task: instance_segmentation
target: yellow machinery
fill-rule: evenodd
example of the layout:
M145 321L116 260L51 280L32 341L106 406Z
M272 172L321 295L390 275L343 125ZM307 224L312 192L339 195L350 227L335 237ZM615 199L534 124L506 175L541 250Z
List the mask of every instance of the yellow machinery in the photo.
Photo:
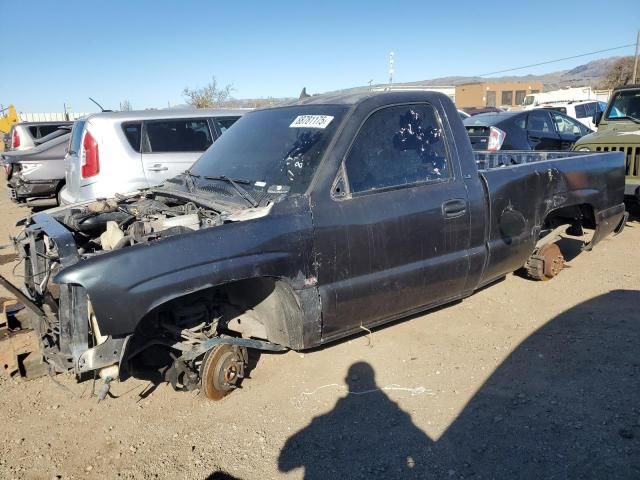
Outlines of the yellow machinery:
M0 110L0 132L5 133L9 132L13 124L18 122L18 115L14 106L15 105L9 105L7 108Z

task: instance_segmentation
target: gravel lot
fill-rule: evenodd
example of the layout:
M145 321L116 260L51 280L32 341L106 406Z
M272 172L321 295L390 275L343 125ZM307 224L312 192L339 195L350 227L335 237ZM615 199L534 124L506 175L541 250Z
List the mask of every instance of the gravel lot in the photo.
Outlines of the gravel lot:
M215 404L194 393L176 393L166 384L155 388L136 378L112 385L113 397L99 404L90 396L91 382L77 383L72 377L58 376L59 386L47 377L28 382L0 376L0 479L161 478L231 478L254 479L279 478L559 478L640 478L640 222L634 221L618 237L605 239L595 250L575 256L560 276L549 282L535 282L513 275L463 301L312 352L262 356L241 389ZM10 203L0 188L0 245L15 231L14 222L29 212ZM0 249L0 272L12 277L12 249ZM575 240L563 242L570 257L576 253Z

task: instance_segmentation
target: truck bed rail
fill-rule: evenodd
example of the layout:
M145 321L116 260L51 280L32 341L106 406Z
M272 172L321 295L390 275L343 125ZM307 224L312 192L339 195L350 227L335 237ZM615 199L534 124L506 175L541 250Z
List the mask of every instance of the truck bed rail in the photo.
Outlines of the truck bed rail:
M475 158L478 170L488 170L498 168L503 168L523 164L562 158L589 155L588 152L549 151L542 152L522 151L514 150L512 151L500 151L496 152L484 151L474 151Z

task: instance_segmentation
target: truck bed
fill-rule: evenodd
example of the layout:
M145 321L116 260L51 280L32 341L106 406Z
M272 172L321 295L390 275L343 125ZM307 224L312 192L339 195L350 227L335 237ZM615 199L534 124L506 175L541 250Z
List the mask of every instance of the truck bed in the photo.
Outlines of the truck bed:
M534 248L537 240L537 234L530 235L551 212L582 205L590 207L581 213L587 218L594 228L601 223L587 248L591 247L614 230L618 224L605 224L604 218L622 218L625 209L621 205L624 191L624 156L623 152L603 153L562 152L535 152L515 151L493 152L475 151L475 157L478 167L478 173L483 182L489 216L486 226L488 257L480 283L484 284L520 267ZM520 236L506 237L501 228L501 217L506 211L519 212L525 221L525 227ZM617 205L615 214L606 211L613 204Z

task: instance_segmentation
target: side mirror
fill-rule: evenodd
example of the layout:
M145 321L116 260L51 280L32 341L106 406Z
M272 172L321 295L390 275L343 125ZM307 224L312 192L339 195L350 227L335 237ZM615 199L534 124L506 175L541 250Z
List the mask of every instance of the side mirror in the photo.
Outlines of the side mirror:
M602 118L603 114L603 112L601 111L596 111L596 112L593 117L593 121L596 126L598 126Z

